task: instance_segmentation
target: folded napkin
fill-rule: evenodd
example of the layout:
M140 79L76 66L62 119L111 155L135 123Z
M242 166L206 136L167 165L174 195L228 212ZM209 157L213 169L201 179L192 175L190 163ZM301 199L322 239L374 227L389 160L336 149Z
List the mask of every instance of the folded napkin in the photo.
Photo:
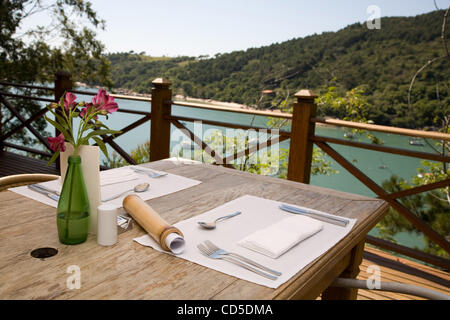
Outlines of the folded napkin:
M139 178L139 176L137 173L130 169L125 167L125 168L110 170L101 171L100 176L100 181L101 186L105 186L114 184L128 181L135 180Z
M260 253L275 259L283 254L300 242L320 231L323 227L322 222L303 216L293 216L284 219L270 226L253 233L239 241L238 244L242 246Z

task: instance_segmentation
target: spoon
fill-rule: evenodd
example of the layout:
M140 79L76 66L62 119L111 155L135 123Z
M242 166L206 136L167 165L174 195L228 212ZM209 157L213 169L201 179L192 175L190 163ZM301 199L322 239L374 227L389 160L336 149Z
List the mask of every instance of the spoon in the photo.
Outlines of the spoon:
M149 183L143 183L137 185L133 188L120 193L106 199L103 199L102 202L106 202L115 199L128 192L133 191L137 193L139 193L147 191L149 188Z
M213 222L208 222L210 223L204 222L198 222L198 224L202 227L206 229L215 229L216 227L216 223L219 221L221 221L238 215L241 214L241 211L237 211L233 213L222 217L220 217Z

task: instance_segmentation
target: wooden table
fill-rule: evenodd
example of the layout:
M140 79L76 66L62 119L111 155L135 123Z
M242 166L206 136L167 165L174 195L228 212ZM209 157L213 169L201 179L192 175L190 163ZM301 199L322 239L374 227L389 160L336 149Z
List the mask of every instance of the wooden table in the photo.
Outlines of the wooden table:
M202 181L199 185L173 194L150 200L149 204L154 208L171 224L200 214L241 196L247 194L309 207L347 217L356 218L357 222L351 232L335 246L299 272L287 282L275 290L242 280L138 244L131 239L145 233L136 223L131 230L120 234L118 243L110 248L97 245L95 236L89 236L88 241L80 245L72 246L63 245L58 241L54 208L9 191L0 192L0 299L247 299L314 299L323 292L322 298L356 298L356 290L327 288L337 276L355 277L359 271L365 236L389 209L384 201L269 177L265 177L216 166L186 162L176 162L164 160L146 164L150 167ZM68 268L73 265L80 266L81 289L67 289L67 279L73 275ZM30 256L32 250L41 247L50 247L59 249L58 255L45 259L37 259Z

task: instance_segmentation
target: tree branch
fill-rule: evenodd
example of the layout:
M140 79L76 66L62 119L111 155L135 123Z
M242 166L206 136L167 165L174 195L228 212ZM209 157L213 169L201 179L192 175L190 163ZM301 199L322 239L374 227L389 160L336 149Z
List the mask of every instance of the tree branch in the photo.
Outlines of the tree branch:
M417 77L424 69L433 63L437 60L447 57L447 55L443 56L440 56L428 61L428 62L419 69L417 71L413 77L410 84L408 92L408 107L411 111L411 94L412 88Z
M448 15L450 10L450 6L449 6L446 11L444 15L443 23L442 28L441 36L443 43L444 49L449 60L450 62L450 55L447 43L446 36L446 24Z
M443 41L443 45L446 55L444 56L437 57L431 60L430 60L417 71L413 77L410 84L408 92L408 107L411 111L411 93L413 85L418 75L427 67L437 60L447 57L450 62L450 53L447 45L446 36L446 28L447 18L450 11L450 6L449 6L444 15L441 33L441 37ZM439 10L435 1L435 5L438 10Z
M436 10L440 10L440 9L437 5L436 0L434 0L434 3Z

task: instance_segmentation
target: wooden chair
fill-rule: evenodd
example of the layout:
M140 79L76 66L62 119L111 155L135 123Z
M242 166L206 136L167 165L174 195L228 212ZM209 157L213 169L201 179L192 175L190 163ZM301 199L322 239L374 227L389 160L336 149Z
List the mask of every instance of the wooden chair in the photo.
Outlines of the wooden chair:
M58 175L48 174L16 174L18 175L13 175L2 177L0 179L0 192L8 189L9 188L25 185L42 182L58 179L59 177Z

